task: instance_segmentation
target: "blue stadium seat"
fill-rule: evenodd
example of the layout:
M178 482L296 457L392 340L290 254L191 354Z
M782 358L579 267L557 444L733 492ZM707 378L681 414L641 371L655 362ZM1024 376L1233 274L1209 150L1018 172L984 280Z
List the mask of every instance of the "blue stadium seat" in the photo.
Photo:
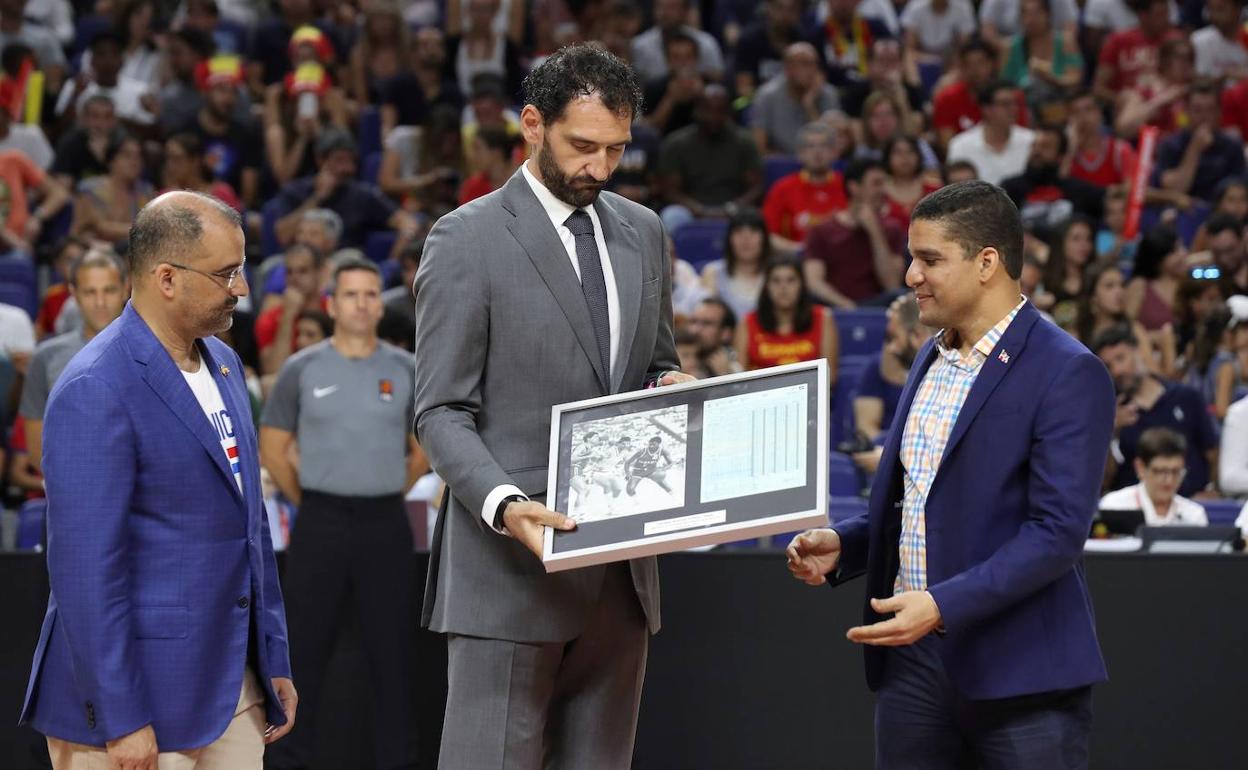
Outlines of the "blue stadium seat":
M862 356L842 356L839 361L837 379L831 398L831 408L829 438L829 448L834 448L852 435L854 425L852 403L862 370L870 359Z
M358 127L358 149L360 158L367 158L370 154L381 152L381 120L379 110L374 106L366 106L359 112Z
M925 99L933 95L934 88L944 72L944 65L940 62L922 62L918 64L918 72L921 86Z
M379 173L382 157L382 152L373 152L363 157L360 174L361 180L370 184L376 185L378 183Z
M723 257L728 222L719 220L698 220L685 225L671 235L677 256L688 262L696 269L700 270L705 264Z
M1245 504L1241 501L1230 499L1220 499L1218 500L1203 500L1197 501L1206 509L1209 525L1233 525Z
M400 273L400 267L398 261L387 257L384 261L379 262L377 266L381 270L383 279L383 286L389 286L392 281Z
M108 15L90 14L77 19L75 31L75 36L71 46L71 56L76 62L81 58L81 54L87 49L96 35L112 26L112 21Z
M849 456L833 449L829 454L828 463L828 485L829 495L833 497L852 497L860 495L862 490L862 484L857 467Z
M834 316L838 329L841 356L873 356L880 353L883 346L887 324L886 310L882 308L861 308L852 310L834 310Z
M42 550L45 542L45 527L47 503L46 499L39 499L25 502L18 511L18 529L15 547L19 550Z
M281 217L280 198L274 198L264 203L261 209L262 224L261 229L261 245L264 258L278 254L282 251L276 232L276 222Z
M0 258L0 302L18 307L26 311L33 319L37 312L38 300L35 269L33 263L25 258L17 257L15 258Z
M782 156L768 156L763 161L764 196L777 181L783 177L801 170L802 166L800 161L796 157Z
M365 242L363 251L370 260L376 263L381 263L387 260L393 248L397 235L394 231L390 230L371 232Z
M1179 211L1174 223L1175 229L1185 245L1190 246L1199 228L1212 212L1208 204L1197 202L1190 211ZM1151 206L1142 207L1138 229L1141 234L1146 233L1160 222L1165 207Z
M830 496L828 509L830 522L833 523L864 514L867 509L867 500L859 496L847 497Z

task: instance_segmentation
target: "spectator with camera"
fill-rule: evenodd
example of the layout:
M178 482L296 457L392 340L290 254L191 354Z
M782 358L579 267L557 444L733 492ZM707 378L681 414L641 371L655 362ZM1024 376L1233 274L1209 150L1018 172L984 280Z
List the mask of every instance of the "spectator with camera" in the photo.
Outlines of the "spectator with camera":
M1187 497L1216 490L1215 475L1218 463L1218 432L1201 393L1185 385L1160 378L1149 371L1141 355L1135 335L1127 325L1116 325L1097 336L1091 347L1109 370L1114 382L1118 403L1114 424L1114 438L1106 471L1112 489L1121 489L1140 482L1134 460L1139 456L1139 446L1144 432L1155 427L1169 428L1180 434L1186 442L1185 465L1187 471L1177 491Z

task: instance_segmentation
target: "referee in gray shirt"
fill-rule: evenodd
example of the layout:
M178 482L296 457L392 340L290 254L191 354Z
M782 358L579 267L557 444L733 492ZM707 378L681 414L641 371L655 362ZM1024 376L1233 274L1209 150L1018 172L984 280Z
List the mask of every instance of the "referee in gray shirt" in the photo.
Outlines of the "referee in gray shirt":
M41 472L42 450L42 427L45 409L53 386L71 359L94 337L122 313L130 293L126 267L111 250L91 249L73 263L67 276L71 294L80 310L83 322L81 328L44 341L34 351L22 389L19 410L23 420L29 463Z
M404 507L403 495L429 466L413 435L414 362L411 354L377 339L377 325L383 315L382 276L373 262L350 258L336 266L327 310L335 322L334 336L292 355L283 365L261 415L260 458L282 493L299 506L288 552L284 584L292 662L305 712L272 766L305 767L311 764L319 699L338 630L353 611L361 629L374 698L374 758L379 769L407 766L408 661L412 643L412 538Z

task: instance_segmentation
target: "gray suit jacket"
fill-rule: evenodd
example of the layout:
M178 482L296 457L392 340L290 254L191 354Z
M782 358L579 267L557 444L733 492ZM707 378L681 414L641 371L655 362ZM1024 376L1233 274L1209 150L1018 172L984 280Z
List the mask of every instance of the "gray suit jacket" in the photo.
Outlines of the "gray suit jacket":
M592 567L547 575L540 561L518 541L490 530L480 515L486 496L499 485L512 483L534 499L545 500L551 405L640 388L664 371L679 369L672 333L670 270L660 220L651 210L604 191L595 203L619 293L619 346L610 384L603 375L588 309L575 270L551 222L519 170L503 187L440 218L427 238L416 282L416 432L433 466L452 491L439 516L433 540L422 624L434 631L523 642L563 642L579 636L598 597L606 567ZM653 557L630 562L634 585L652 633L660 628L657 565Z

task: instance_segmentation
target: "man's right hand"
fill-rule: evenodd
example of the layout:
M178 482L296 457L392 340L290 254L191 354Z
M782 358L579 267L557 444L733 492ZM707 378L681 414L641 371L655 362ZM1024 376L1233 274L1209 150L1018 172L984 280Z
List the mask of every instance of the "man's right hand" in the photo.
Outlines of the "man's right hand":
M107 753L116 770L157 770L158 750L153 728L149 725L113 741L106 742Z
M508 504L503 513L503 525L509 535L517 539L540 559L543 553L544 527L550 526L563 531L569 531L576 528L576 521L558 512L550 510L540 503L532 501L515 501Z
M841 542L838 534L830 528L811 529L798 535L792 540L786 551L789 569L795 578L813 586L826 584L826 575L836 568L841 552Z

